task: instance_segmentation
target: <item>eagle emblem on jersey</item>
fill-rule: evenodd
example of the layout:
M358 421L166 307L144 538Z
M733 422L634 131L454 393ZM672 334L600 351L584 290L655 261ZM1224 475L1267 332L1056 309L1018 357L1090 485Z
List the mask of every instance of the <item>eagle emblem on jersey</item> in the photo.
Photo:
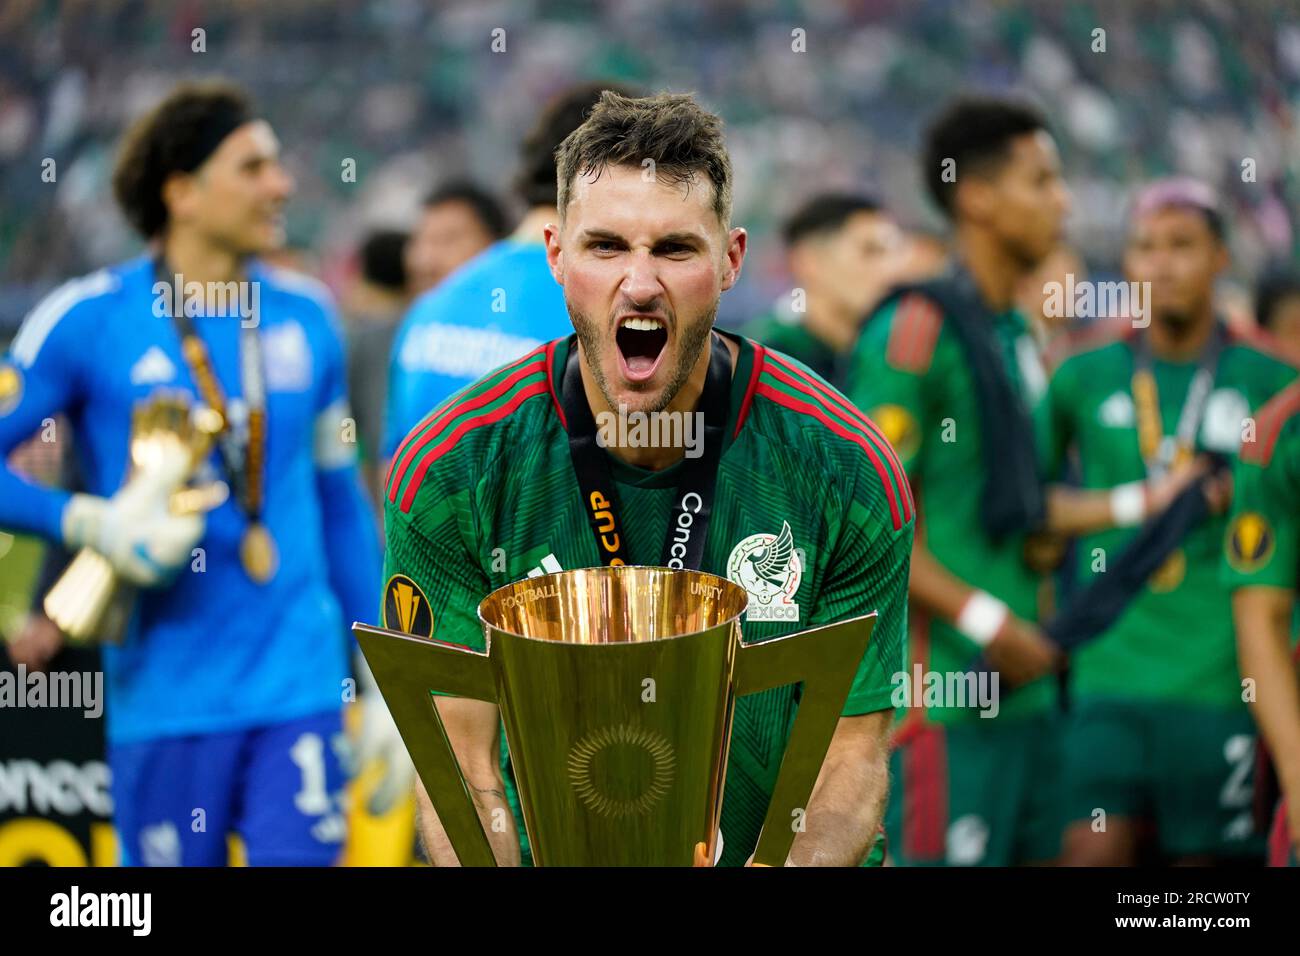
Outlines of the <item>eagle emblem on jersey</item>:
M727 575L729 579L745 588L749 596L747 615L748 621L799 621L799 605L794 599L801 581L802 565L800 554L795 548L789 523L784 520L779 534L757 533L745 537L733 549L728 560Z

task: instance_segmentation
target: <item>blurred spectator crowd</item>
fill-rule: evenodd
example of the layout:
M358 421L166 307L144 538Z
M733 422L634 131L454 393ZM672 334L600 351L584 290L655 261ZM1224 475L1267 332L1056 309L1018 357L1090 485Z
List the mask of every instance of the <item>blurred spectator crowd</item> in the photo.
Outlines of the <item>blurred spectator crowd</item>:
M915 158L920 125L939 102L964 89L1021 90L1040 102L1054 124L1076 200L1070 240L1095 273L1109 273L1117 263L1125 204L1135 183L1173 171L1198 176L1219 188L1232 215L1232 243L1238 278L1248 282L1269 260L1295 256L1295 210L1300 208L1300 139L1294 118L1300 99L1300 13L1294 3L1083 0L1042 3L935 0L617 0L605 3L462 0L277 0L273 3L184 0L10 0L0 8L0 340L42 294L59 281L130 254L138 245L109 196L113 144L125 125L184 76L227 75L250 88L276 128L299 189L289 208L291 252L345 297L359 271L357 249L374 229L412 229L434 184L464 175L505 196L521 135L546 99L575 79L607 78L696 93L726 119L736 172L735 221L751 230L753 254L740 289L722 300L721 322L740 325L788 286L777 224L811 192L834 188L870 189L911 229L937 225L918 182Z

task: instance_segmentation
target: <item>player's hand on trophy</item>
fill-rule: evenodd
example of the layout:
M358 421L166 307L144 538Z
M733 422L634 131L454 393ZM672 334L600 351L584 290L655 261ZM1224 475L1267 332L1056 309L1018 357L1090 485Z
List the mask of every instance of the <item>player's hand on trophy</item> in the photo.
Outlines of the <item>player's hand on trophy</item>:
M1063 661L1062 651L1036 625L1009 614L1006 620L996 636L987 646L987 658L1009 683L1018 686L1059 668Z
M167 467L136 474L110 499L84 494L75 494L65 509L63 517L63 539L72 550L88 547L102 555L122 578L138 587L153 587L167 583L191 558L193 549L203 535L205 524L202 510L178 514L170 501L184 477Z
M361 727L355 749L355 770L359 774L377 760L382 766L382 775L367 801L367 811L373 816L383 816L411 792L415 781L415 769L404 743L367 664L361 655L357 655L357 668L361 692L360 699L362 711Z

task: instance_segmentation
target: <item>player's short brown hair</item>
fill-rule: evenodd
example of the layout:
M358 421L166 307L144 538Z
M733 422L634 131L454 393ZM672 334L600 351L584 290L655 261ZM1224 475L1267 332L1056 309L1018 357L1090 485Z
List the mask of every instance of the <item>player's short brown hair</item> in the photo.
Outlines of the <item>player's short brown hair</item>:
M548 102L523 140L520 149L520 168L514 182L516 192L528 208L557 205L557 183L556 154L563 141L585 121L605 90L611 90L629 96L638 96L641 92L628 85L609 81L579 83L566 89Z
M232 131L232 126L255 119L250 98L239 86L220 80L183 82L155 107L132 124L122 139L112 177L112 186L116 200L131 224L148 240L157 236L167 224L168 215L161 188L172 173L193 171L217 145L213 140Z
M722 119L699 106L691 95L663 93L634 99L608 90L604 92L586 121L564 140L557 153L558 206L562 216L570 200L573 181L577 176L599 175L606 167L618 164L642 169L646 159L652 160L657 178L689 188L698 174L707 177L713 188L713 209L724 226L730 222L732 195L732 168L724 140Z

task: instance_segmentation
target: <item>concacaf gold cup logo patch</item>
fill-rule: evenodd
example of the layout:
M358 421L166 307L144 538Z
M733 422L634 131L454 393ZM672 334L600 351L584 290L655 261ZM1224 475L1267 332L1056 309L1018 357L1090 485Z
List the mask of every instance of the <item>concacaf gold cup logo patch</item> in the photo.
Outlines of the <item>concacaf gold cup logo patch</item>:
M897 453L900 458L906 459L915 453L919 445L920 431L916 420L908 410L896 404L888 404L875 407L867 416L878 426Z
M1266 518L1257 512L1244 512L1235 518L1229 527L1225 543L1226 556L1230 566L1238 572L1249 573L1262 568L1272 557L1276 542L1275 532Z
M21 372L14 366L7 362L0 362L0 416L8 414L18 403L22 396L23 386L23 380Z
M410 578L401 574L394 574L385 585L383 610L384 614L383 627L422 637L432 637L434 623L429 602L419 586Z

